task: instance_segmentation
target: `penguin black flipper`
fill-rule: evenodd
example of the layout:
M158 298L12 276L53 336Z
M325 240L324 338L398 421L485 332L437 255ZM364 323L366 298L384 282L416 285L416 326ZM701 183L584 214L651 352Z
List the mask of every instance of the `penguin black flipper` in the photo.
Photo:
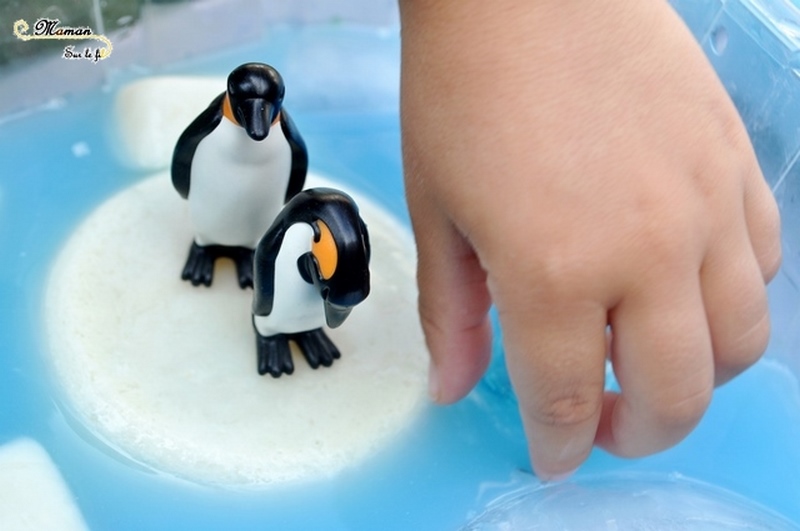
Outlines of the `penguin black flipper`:
M275 264L277 256L283 241L287 226L286 208L278 216L271 227L258 243L253 258L253 285L254 293L252 309L253 315L262 316L267 316L271 314L274 300L275 276Z
M173 186L184 199L188 198L190 188L192 159L200 142L218 126L223 116L222 103L226 93L222 93L212 101L208 107L188 126L180 136L173 152L171 171Z
M288 202L291 198L302 190L305 183L308 167L308 155L306 145L292 119L285 109L282 109L280 122L283 134L286 138L291 148L292 160L290 177L284 202Z

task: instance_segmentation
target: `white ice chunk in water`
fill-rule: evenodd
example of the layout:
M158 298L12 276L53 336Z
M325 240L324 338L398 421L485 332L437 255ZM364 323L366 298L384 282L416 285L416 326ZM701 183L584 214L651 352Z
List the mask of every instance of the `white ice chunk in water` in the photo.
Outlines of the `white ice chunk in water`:
M215 98L225 90L226 82L223 77L200 77L194 76L178 77L165 76L148 78L128 84L120 90L115 100L115 115L120 144L121 156L132 166L146 170L155 170L168 167L171 162L173 150L181 133Z
M67 487L58 470L47 453L37 442L30 439L18 439L0 447L0 529L12 531L82 531L88 528Z
M251 320L252 291L239 289L231 263L222 259L217 266L212 288L194 287L179 278L193 237L186 204L172 188L167 172L125 190L100 206L73 234L53 266L45 303L51 359L67 403L94 433L124 454L155 469L204 483L247 486L329 477L342 469L355 465L385 446L408 427L422 409L426 394L427 354L416 310L415 251L410 233L377 205L351 192L370 231L372 288L369 297L354 309L345 323L328 333L343 354L331 367L312 370L301 356L295 356L295 374L277 379L257 374L255 334ZM309 174L308 186L332 185Z

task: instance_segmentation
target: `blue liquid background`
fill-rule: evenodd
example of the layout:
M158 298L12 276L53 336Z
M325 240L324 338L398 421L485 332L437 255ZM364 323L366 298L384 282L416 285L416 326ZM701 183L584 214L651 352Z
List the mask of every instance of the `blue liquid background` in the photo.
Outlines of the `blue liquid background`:
M71 98L61 108L40 111L0 124L0 353L0 445L23 436L40 442L56 463L91 529L451 529L463 524L496 496L533 482L520 421L502 362L502 347L497 339L493 362L486 377L468 398L451 407L428 406L412 427L371 458L329 480L243 492L198 485L148 470L119 456L64 413L46 367L46 348L42 332L43 312L58 309L42 307L45 283L50 265L75 226L105 199L148 175L127 167L114 155L114 130L109 118L116 88L127 80L121 78L109 86ZM615 471L670 474L675 472L737 492L800 523L800 390L796 376L772 359L800 347L779 330L768 357L735 381L717 391L709 411L697 429L676 448L642 460L620 460L596 450L577 476ZM396 109L327 108L323 101L291 101L292 77L288 77L287 103L309 146L312 169L358 187L407 223L402 191L399 125ZM224 75L235 65L250 60L264 60L299 77L303 69L291 63L294 46L311 39L398 55L397 36L343 29L284 28L272 31L262 43L173 67L160 73L200 73ZM778 326L797 326L797 290L783 274L769 288ZM78 142L87 145L91 154L79 157L72 152Z

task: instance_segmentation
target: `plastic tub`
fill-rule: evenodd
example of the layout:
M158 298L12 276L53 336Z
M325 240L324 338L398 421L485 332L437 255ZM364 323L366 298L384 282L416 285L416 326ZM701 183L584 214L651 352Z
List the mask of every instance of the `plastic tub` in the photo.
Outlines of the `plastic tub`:
M108 27L117 63L77 64L45 50L35 58L14 57L0 80L0 141L4 166L0 179L0 386L0 449L24 438L42 448L63 480L64 491L90 529L450 529L464 527L471 529L800 529L800 157L800 82L796 32L800 19L797 6L787 1L673 1L708 54L744 118L764 171L783 210L784 267L769 289L775 329L768 353L754 368L718 391L700 426L676 448L642 460L620 460L596 450L575 478L563 485L543 486L531 475L522 429L504 367L498 335L493 363L485 378L468 398L449 408L426 407L412 426L375 455L330 479L259 489L230 489L199 484L162 473L123 455L72 418L49 377L42 328L44 282L55 257L76 226L100 203L150 174L151 170L129 165L119 156L113 111L114 97L129 82L152 75L195 74L224 76L234 65L257 58L279 67L288 83L287 102L308 143L313 169L356 187L407 224L402 188L397 108L399 61L397 19L392 2L344 2L335 7L309 1L275 11L272 5L233 1L223 2L137 4ZM206 33L203 40L179 33L189 25ZM96 4L86 2L97 28Z

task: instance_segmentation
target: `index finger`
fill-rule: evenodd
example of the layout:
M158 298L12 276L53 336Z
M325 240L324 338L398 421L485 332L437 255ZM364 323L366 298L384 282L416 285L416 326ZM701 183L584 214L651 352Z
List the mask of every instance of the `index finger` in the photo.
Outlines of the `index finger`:
M593 302L585 301L564 301L546 304L539 302L525 303L523 307L499 303L498 308L504 334L507 367L519 401L520 411L528 440L530 456L535 473L542 480L556 480L571 474L587 457L592 449L602 410L605 373L606 342L605 331L607 319L605 308ZM518 297L530 296L518 290Z

